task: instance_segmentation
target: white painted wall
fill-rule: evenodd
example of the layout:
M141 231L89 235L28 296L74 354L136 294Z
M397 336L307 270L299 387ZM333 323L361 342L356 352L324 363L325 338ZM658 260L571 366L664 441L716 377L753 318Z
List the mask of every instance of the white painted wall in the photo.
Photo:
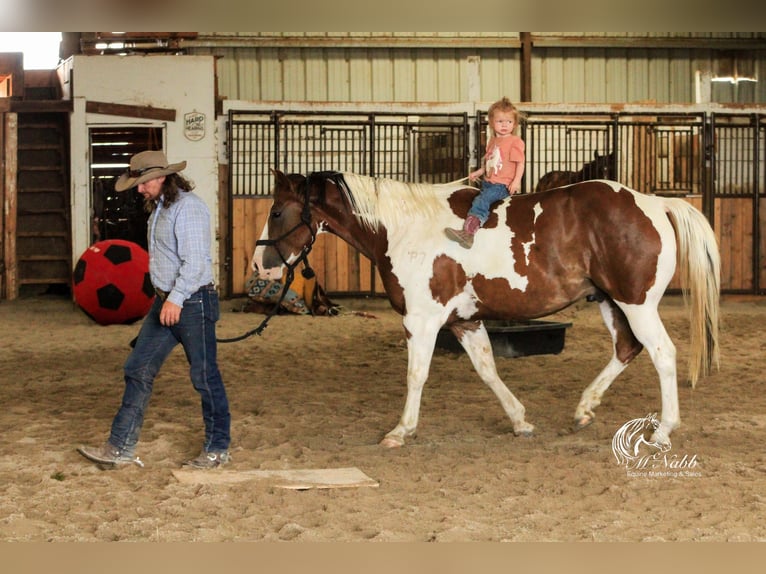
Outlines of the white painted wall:
M213 56L136 55L132 56L86 56L76 55L60 65L58 72L62 80L65 97L74 100L71 124L72 259L75 263L90 244L90 220L91 206L88 128L115 124L126 125L163 127L165 135L164 149L171 163L186 160L188 164L183 174L195 183L195 192L206 201L211 213L212 253L215 277L219 281L218 179L217 142L220 136L216 131L215 104L215 72ZM89 113L85 112L87 100L93 101L176 109L176 120L169 122ZM184 129L184 114L198 112L205 115L205 133L201 140L193 141L186 137Z

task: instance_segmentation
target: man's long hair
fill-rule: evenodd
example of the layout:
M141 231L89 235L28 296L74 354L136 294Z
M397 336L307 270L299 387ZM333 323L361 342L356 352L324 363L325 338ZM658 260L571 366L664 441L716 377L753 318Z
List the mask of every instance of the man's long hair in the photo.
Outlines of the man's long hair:
M166 176L162 186L161 195L163 199L163 206L168 209L178 198L180 191L190 191L194 189L194 184L188 179L179 173L174 173ZM156 202L148 199L145 203L145 208L147 212L152 212L156 205Z

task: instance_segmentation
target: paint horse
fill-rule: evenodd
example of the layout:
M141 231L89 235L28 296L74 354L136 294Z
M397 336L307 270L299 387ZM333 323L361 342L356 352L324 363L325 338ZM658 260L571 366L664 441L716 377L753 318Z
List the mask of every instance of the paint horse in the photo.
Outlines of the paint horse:
M645 347L659 375L662 407L660 423L651 441L668 444L671 432L680 424L676 369L676 350L659 316L658 304L674 275L678 251L681 285L690 300L690 381L694 383L718 363L718 319L720 259L714 233L702 213L681 199L644 195L611 181L593 180L536 194L519 195L496 203L486 224L477 233L470 251L444 237L444 227L460 227L478 190L457 185L410 184L348 173L326 172L288 176L276 171L273 204L252 261L263 273L278 277L285 265L305 257L317 234L327 232L337 235L372 260L379 272L392 307L402 315L408 347L407 396L400 421L380 442L387 447L401 446L417 429L421 399L440 327L448 326L464 348L481 379L494 392L511 421L515 435L532 435L533 425L525 420L525 408L498 376L484 319L526 320L550 315L584 298L596 300L613 342L613 357L583 392L575 411L575 429L592 423L595 408L612 382Z
M580 171L559 171L559 170L548 172L539 180L535 188L535 192L539 192L569 184L594 179L614 179L613 168L614 152L604 155L599 155L597 151L594 154L594 160L584 165Z

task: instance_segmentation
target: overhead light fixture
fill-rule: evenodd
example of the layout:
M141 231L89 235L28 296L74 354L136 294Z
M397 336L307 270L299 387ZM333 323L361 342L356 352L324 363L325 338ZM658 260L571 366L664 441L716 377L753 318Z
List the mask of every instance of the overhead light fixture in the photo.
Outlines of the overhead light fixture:
M755 82L759 81L756 78L752 77L733 75L735 76L716 76L712 78L712 82L728 82L732 84L736 84L740 82Z
M725 82L733 84L737 84L740 82L756 82L758 81L755 69L755 59L751 54L745 53L722 53L719 58L715 61L715 71L711 79L714 82Z

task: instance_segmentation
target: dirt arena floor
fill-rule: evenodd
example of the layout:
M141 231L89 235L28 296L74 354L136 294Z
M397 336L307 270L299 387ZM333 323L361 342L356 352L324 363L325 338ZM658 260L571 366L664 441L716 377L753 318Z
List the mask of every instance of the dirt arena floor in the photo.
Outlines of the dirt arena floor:
M766 541L766 392L766 299L723 298L722 369L693 388L680 384L681 427L672 434L673 468L665 462L653 471L631 472L616 463L610 443L620 425L660 408L657 374L643 352L606 393L593 425L575 434L570 429L579 394L610 358L610 341L595 304L581 303L552 318L572 322L561 354L497 359L499 373L522 402L537 433L532 439L516 437L496 398L479 380L465 355L437 350L424 393L418 435L400 449L386 450L377 443L398 422L405 396L406 349L400 320L383 299L342 299L343 313L336 317L278 316L261 336L219 347L220 363L229 394L233 418L232 471L357 468L379 483L377 487L295 490L279 488L269 481L186 484L171 472L199 450L202 438L198 399L189 382L183 352L176 350L158 377L137 453L147 466L105 471L86 461L75 450L78 445L104 442L122 393L122 367L138 325L99 327L63 297L44 296L0 302L0 405L0 541L644 541ZM667 297L660 311L678 348L680 373L686 373L687 321L681 297ZM224 301L218 336L235 336L257 325L262 315L237 312L243 300Z

